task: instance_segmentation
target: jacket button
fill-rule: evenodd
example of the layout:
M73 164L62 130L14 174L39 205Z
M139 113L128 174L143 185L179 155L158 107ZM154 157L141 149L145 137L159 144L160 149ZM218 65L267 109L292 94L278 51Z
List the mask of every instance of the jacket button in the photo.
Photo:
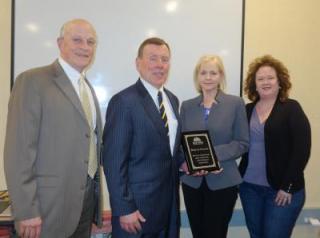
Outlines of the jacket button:
M85 134L86 138L90 138L90 135L87 133Z

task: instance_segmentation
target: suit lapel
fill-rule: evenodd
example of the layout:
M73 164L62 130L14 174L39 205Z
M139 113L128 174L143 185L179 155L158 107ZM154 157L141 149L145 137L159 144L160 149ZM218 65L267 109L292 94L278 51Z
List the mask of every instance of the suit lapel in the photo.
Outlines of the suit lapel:
M169 99L171 105L173 109L174 115L175 113L175 117L177 118L178 121L179 115L179 106L174 98L174 97L170 91L168 91L165 87L164 90Z
M165 128L159 112L153 100L146 89L145 88L140 80L138 80L136 84L137 89L140 97L140 100L143 106L146 113L150 119L153 123L159 134L164 136L168 141L169 142L168 136L167 136Z
M63 93L70 101L78 111L84 120L87 122L87 120L84 112L79 98L73 86L65 73L60 65L57 60L53 63L53 65L56 77L53 78L53 81L56 83L58 87Z
M57 60L53 63L53 67L55 76L53 79L56 84L58 87L78 111L84 120L88 125L89 126L85 113L83 110L79 97L74 89L74 88L67 76L60 65ZM95 107L96 113L96 131L98 142L97 141L98 149L97 153L98 152L100 151L100 147L102 134L102 125L100 108L99 103L94 90L90 83L89 83L87 79L85 79L88 86L89 86L93 99Z
M94 220L98 227L102 227L102 204L103 200L102 189L102 182L101 177L102 171L100 166L101 162L101 158L100 153L101 150L102 126L101 116L99 104L94 90L89 82L85 79L90 89L94 102L96 113L96 124L97 146L97 150L98 168L97 175L95 181L100 185L95 189L95 193L97 193L98 199L96 206L96 210ZM89 126L86 116L81 104L79 97L76 92L72 84L68 78L64 71L58 62L57 59L52 65L54 71L54 75L53 80L57 86L63 93L76 109L79 113L83 119L85 123Z
M97 138L97 150L99 162L99 164L101 164L101 160L100 151L101 150L100 146L102 142L101 140L102 138L102 124L101 117L100 106L96 95L94 90L92 86L88 81L89 80L85 79L88 86L89 86L93 99L96 112L96 127L95 131Z
M171 105L176 118L178 123L177 128L175 140L175 144L174 148L173 155L174 156L176 152L180 145L181 129L181 122L179 114L179 108L178 101L176 100L171 92L164 88L164 90L169 99Z
M103 224L103 198L102 185L103 187L102 180L103 168L101 167L102 161L101 147L102 143L102 125L100 108L98 100L93 87L92 86L88 81L86 77L85 80L91 92L96 112L96 126L95 130L97 141L97 160L98 164L97 173L94 179L97 185L95 189L95 194L97 198L95 206L95 211L94 222L97 226L98 228L102 228Z
M192 103L192 107L189 108L192 108L192 120L197 121L199 131L200 130L206 130L206 126L204 120L204 114L203 116L204 111L203 104L202 106L203 99L202 95L200 95L190 102ZM210 118L210 113L209 116Z

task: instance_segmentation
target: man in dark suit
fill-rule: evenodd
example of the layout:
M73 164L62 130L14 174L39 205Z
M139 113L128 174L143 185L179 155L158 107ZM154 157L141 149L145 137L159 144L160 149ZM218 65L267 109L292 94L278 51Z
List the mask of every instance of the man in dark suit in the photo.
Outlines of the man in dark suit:
M96 48L96 34L92 25L84 19L76 19L63 24L58 41L61 56L50 65L26 71L19 75L16 80L10 97L4 153L4 164L7 183L12 203L12 209L20 237L36 238L40 237L49 238L64 238L69 237L80 238L89 238L96 205L100 204L98 200L101 199L98 180L99 159L102 129L100 113L98 102L92 87L84 76L87 67L92 63Z
M181 161L177 160L181 157L179 152L180 132L180 127L178 111L178 99L171 92L163 88L168 76L170 65L170 49L166 42L158 38L149 38L140 45L136 62L136 67L140 74L140 79L134 84L114 96L109 103L103 137L103 162L109 191L112 214L113 238L139 237L148 238L168 237L175 238L179 237L178 184L178 167Z

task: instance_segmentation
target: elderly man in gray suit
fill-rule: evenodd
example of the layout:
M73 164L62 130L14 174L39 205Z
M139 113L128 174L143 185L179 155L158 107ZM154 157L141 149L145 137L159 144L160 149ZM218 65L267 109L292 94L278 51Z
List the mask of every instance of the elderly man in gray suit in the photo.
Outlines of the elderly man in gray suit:
M93 89L85 77L86 70L93 60L96 48L96 32L90 23L82 19L74 19L64 24L57 41L60 51L60 56L53 64L24 72L17 77L10 97L4 155L4 164L8 188L12 202L12 210L20 237L36 238L40 237L51 238L62 238L67 237L86 238L90 237L92 221L99 218L100 181L99 170L99 158L101 139L101 120L98 102Z
M170 49L166 42L158 38L149 38L140 45L136 62L136 67L140 74L140 78L136 83L117 94L111 100L108 107L103 138L104 145L103 154L104 167L109 191L112 214L112 234L114 238L156 238L163 237L178 238L179 228L178 189L178 167L183 162L178 159L182 158L179 148L180 142L180 122L178 112L178 99L163 86L167 79L170 66Z

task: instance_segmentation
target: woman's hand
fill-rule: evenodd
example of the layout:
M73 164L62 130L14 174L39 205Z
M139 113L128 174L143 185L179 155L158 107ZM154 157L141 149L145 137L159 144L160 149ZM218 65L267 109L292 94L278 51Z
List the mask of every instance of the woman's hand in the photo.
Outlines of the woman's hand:
M188 175L194 176L196 177L200 176L204 176L208 174L209 172L205 170L203 170L197 171L191 174L190 173L188 169L187 163L185 161L181 166L179 170L184 172ZM220 170L211 171L210 173L216 174L220 174L223 170L223 168L218 169Z
M188 169L187 163L185 162L183 162L179 169L180 172L183 172L187 174L188 176L190 173Z
M220 174L223 170L223 169L221 166L219 170L210 171L212 172L210 173L216 174Z
M198 171L196 171L196 172L191 175L193 176L204 176L208 174L208 171L202 170Z
M282 190L279 190L277 194L275 199L275 203L279 206L283 206L288 205L291 203L292 196L293 195Z
M179 170L184 172L188 175L197 176L203 176L207 174L208 172L203 170L195 172L195 173L190 174L190 173L188 169L187 163L185 161L181 166Z

